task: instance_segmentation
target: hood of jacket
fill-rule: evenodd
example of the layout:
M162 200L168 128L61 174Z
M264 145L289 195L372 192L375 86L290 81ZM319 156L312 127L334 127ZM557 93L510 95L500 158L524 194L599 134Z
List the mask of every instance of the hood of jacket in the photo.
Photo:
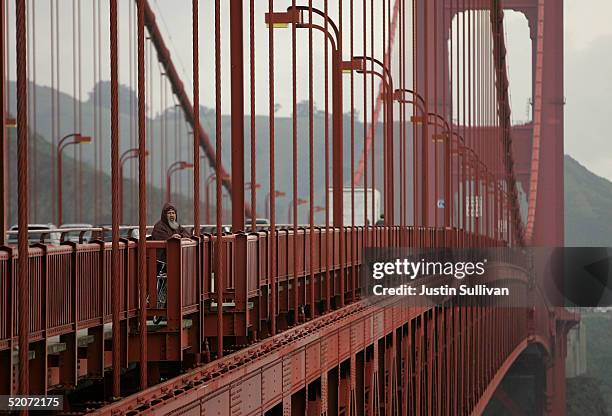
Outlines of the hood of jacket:
M176 215L176 222L178 222L178 213L174 204L170 202L166 202L168 203L165 203L162 209L161 216L161 221L168 225L167 214L167 212L171 209L175 211Z

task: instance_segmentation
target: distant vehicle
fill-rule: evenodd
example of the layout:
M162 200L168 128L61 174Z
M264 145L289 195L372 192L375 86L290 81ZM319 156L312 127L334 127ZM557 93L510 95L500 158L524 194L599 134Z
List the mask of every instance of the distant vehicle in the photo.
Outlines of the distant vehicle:
M217 232L217 227L214 225L205 225L201 227L201 233L215 235ZM222 228L222 233L231 233L231 226L227 225L223 225Z
M256 230L254 231L259 231L266 230L270 227L270 223L268 219L266 218L256 218L255 223ZM245 219L245 227L246 231L252 231L252 221L250 218L246 218L248 219Z
M28 224L28 240L30 244L37 243L56 244L60 244L60 233L52 231L58 229L54 224L48 223L46 224ZM17 245L18 243L18 225L13 225L9 230L7 243Z
M63 241L70 241L76 243L87 243L93 239L93 231L78 231L68 231L63 233ZM92 224L80 223L71 223L69 224L64 224L59 227L59 229L82 229L91 228L94 226Z
M104 230L95 234L97 234L95 238L99 239L103 241L108 242L112 241L112 224L102 224L95 227L97 228L101 228ZM119 231L119 238L132 238L139 239L139 231L138 227L120 226Z
M363 188L354 187L354 224L357 226L363 226L366 222L366 218L369 225L374 225L380 218L381 212L381 193L376 189L368 188L367 191ZM343 224L349 227L352 223L352 196L350 187L343 188ZM333 209L331 208L333 203L333 189L330 187L329 192L330 207L329 214L330 225L333 223ZM367 197L367 218L366 215L366 209L365 205ZM374 208L372 208L372 200L374 203Z

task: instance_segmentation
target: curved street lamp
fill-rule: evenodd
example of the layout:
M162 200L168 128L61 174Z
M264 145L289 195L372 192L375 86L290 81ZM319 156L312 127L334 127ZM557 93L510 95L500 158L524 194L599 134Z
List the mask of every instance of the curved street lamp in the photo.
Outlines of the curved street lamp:
M189 162L183 161L177 161L172 164L168 167L166 174L166 202L170 201L171 197L171 175L175 172L187 169L193 168L194 164Z
M314 213L323 212L325 211L325 208L321 206L314 206L313 209ZM309 223L314 223L313 217L312 219L311 217Z
M293 219L292 218L292 212L291 208L293 207L293 200L291 200L288 205L288 223L291 223ZM297 205L299 206L308 203L308 200L307 200L299 198L297 200Z
M120 202L121 200L120 207L120 224L123 224L123 168L125 163L129 160L138 158L139 154L138 151L140 150L137 148L130 148L121 154L119 162L120 166L119 173L119 188ZM149 156L149 151L145 150L144 154L145 158Z
M374 75L380 78L384 86L386 99L384 101L385 106L384 113L384 160L384 208L385 219L388 224L394 224L394 211L393 196L394 192L393 170L394 166L393 159L393 103L394 97L393 80L389 69L379 60L375 58L367 56L354 56L353 61L363 61L362 69L357 69L357 73ZM383 71L379 72L373 69L366 69L365 60L375 64Z
M291 24L298 28L304 28L316 30L322 32L331 45L332 91L332 149L333 207L333 227L343 227L343 146L342 79L342 72L355 70L355 61L342 62L342 48L341 35L338 27L330 17L322 11L313 7L296 5L288 7L286 12L273 12L265 14L265 23L275 28L286 28ZM305 17L312 18L315 14L325 20L323 27L310 21L305 21Z
M58 143L57 148L57 164L58 186L58 226L63 223L62 200L62 151L67 147L71 145L90 143L93 139L89 136L84 136L79 133L71 133L61 138ZM68 139L72 139L71 141L67 141Z
M213 181L215 181L217 177L216 173L212 172L207 178L205 182L205 194L206 216L206 223L210 225L210 203L209 188ZM225 175L222 179L229 179L229 175Z
M265 214L267 219L271 218L270 217L270 201L269 203L270 197L270 192L268 192L265 197ZM275 191L275 197L285 197L286 193L282 191Z

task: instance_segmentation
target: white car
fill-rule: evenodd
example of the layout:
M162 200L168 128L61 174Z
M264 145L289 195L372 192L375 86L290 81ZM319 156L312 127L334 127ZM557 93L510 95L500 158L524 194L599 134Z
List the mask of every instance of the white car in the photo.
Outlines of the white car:
M90 241L93 237L93 231L87 231L84 229L93 228L93 224L77 223L71 224L62 224L58 230L67 229L71 229L74 231L63 231L63 241L69 241L77 243L86 243Z
M53 224L49 223L47 224L28 224L28 240L30 244L36 243L55 244L60 244L60 233L52 231L58 228ZM8 243L16 245L18 244L18 226L14 225L9 229L8 236Z

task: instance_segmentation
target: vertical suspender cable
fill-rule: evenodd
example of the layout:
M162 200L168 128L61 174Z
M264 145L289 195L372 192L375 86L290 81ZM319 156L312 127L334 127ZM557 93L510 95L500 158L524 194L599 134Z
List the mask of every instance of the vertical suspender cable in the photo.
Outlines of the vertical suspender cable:
M131 92L134 88L134 70L133 66L134 60L134 37L133 24L134 22L133 9L135 2L129 4L128 9L128 55L129 77L129 88ZM130 205L129 224L134 224L133 214L134 214L135 205L134 201L136 197L136 191L135 184L137 184L136 176L134 170L136 165L131 163L130 168L130 189L128 190ZM134 120L135 116L134 111L134 93L129 93L129 127L130 143L129 148L132 149L137 147L134 129ZM121 222L125 221L123 211L123 203L125 192L123 192L124 184L121 183L122 194L120 195L122 203L122 209Z
M55 98L56 93L55 58L56 53L55 50L55 15L53 11L53 6L54 0L49 0L50 26L50 44L51 66L51 137L51 159L54 164L56 159L57 133L57 121L58 115ZM55 169L51 169L51 182L52 204L52 221L57 221L57 212L56 208L58 195L56 193L57 178Z
M356 301L356 273L355 260L357 248L357 242L355 230L355 184L354 180L355 166L355 138L354 83L354 73L351 69L350 76L350 101L351 127L350 150L351 188L351 242L350 255L351 263L351 301ZM354 4L351 0L349 3L350 27L350 54L349 61L354 55ZM355 374L351 374L351 377L355 378Z
M96 104L97 120L98 118L97 131L96 135L101 140L97 140L98 148L98 166L99 170L96 174L99 176L97 193L100 206L99 211L101 221L102 219L103 207L105 203L102 184L103 185L102 176L105 171L103 151L104 147L101 139L103 134L102 103L103 98L100 83L102 79L102 6L102 0L97 0L96 8L97 58L97 65Z
M94 202L94 220L96 224L100 222L100 194L98 191L100 176L100 167L98 149L102 139L98 134L98 122L97 95L98 95L97 88L98 74L97 70L98 66L97 62L98 58L97 41L97 37L99 34L97 23L97 8L96 6L97 0L93 0L92 5L92 35L93 43L92 47L93 65L93 86L94 84L93 97L94 108L93 115L93 132L96 139L94 145Z
M199 238L200 234L200 168L199 145L200 114L199 95L199 17L198 0L192 0L192 42L193 50L192 54L193 62L193 101L194 121L195 125L193 129L193 163L194 167L193 176L193 218L194 228L193 234ZM162 95L160 88L160 96Z
M7 164L10 159L8 156L6 143L8 142L9 136L6 129L7 103L7 87L6 66L5 51L8 52L8 23L6 19L5 0L0 0L0 21L4 27L0 28L2 32L2 39L0 43L0 113L2 129L1 131L0 152L0 172L1 202L0 224L1 228L0 233L0 244L4 245L6 242L6 231L8 228L8 211L7 198L9 191L6 174L7 174ZM12 368L9 373L12 374Z
M339 288L340 294L339 307L343 307L345 303L345 292L346 270L345 264L346 254L346 248L344 222L344 215L340 216L340 223L338 224L336 220L337 214L337 206L336 202L338 199L336 195L338 191L342 193L340 197L340 208L343 212L344 189L343 188L344 183L340 179L340 187L336 183L338 176L342 179L343 172L342 170L344 165L342 152L337 152L337 143L339 143L342 149L344 139L342 133L338 139L335 136L338 131L342 132L344 129L334 129L334 142L332 156L335 162L332 162L334 177L332 185L334 189L334 228L339 227L339 245L340 249L339 258L340 263ZM342 11L342 0L339 0L339 25L337 45L337 52L339 56L337 58L338 65L342 65L342 52L343 48L342 31L343 12ZM340 91L338 99L340 103L339 106L341 110L343 100L342 75L340 68L334 68L333 71L337 71L341 74L336 78L341 87L334 86L334 91ZM338 117L340 126L344 123L344 116L342 110L338 116L334 110L335 117ZM339 153L340 164L337 160L337 153ZM335 165L341 168L336 172ZM334 82L334 77L331 81Z
M371 112L372 116L370 137L372 145L372 152L371 156L372 162L372 189L373 195L371 203L372 205L372 226L376 225L378 218L376 218L375 201L374 192L376 192L375 170L376 138L376 124L378 120L378 116L375 112L374 104L375 100L374 89L374 82L373 61L369 60L370 64L370 71L371 76L370 80L371 96ZM374 0L371 0L370 15L370 50L371 48L370 56L375 57L374 50ZM367 62L363 65L367 67Z
M333 128L332 165L333 177L332 186L334 190L333 207L334 228L339 228L339 247L340 251L339 256L340 265L339 276L339 307L343 307L345 295L345 237L343 207L343 169L344 165L343 160L343 114L342 110L343 104L342 72L340 67L332 68L334 76L332 78L334 95L333 108ZM339 14L340 18L337 43L336 60L338 66L342 65L342 52L343 48L342 31L342 1L340 0L339 9Z
M276 197L275 170L275 152L274 124L275 122L274 111L274 42L273 25L269 24L268 31L269 60L268 58L269 82L269 152L270 150L269 162L270 188L270 232L269 236L270 258L270 262L268 270L268 282L271 288L270 294L271 298L269 314L271 335L276 335L276 297L277 293L276 282ZM273 13L273 0L268 0L268 12Z
M76 54L77 50L76 9L76 0L72 0L72 78L73 124L73 132L77 132L82 133L78 129L78 121L77 114L78 110L77 95L77 69ZM73 181L73 196L74 200L73 213L73 217L74 222L78 222L78 211L79 199L81 199L78 194L78 159L80 146L73 146L73 167L72 171Z
M118 192L119 184L118 180L119 148L118 91L118 49L117 0L110 0L109 16L110 32L110 61L111 83L111 146L112 218L112 258L116 260L112 262L112 273L114 277L111 281L112 291L112 333L113 389L114 398L120 397L121 351L120 310L120 286L122 282L119 258L119 197Z
M433 78L433 112L438 115L439 111L438 76L438 7L437 0L433 0ZM434 239L436 248L441 246L439 239L440 234L437 230L439 229L439 224L438 220L439 216L438 211L437 202L439 198L439 170L438 135L438 121L434 125L433 141L434 153L434 224L436 231Z
M60 87L60 71L61 67L60 62L61 55L60 44L60 32L59 28L60 24L59 19L59 0L55 0L55 29L53 36L55 36L56 56L56 66L55 71L56 83L54 92L55 96L56 118L56 126L55 139L58 141L62 132L61 127L62 123L61 116ZM61 225L63 218L59 218L57 225ZM59 195L59 185L58 187L58 198L62 198L62 195ZM61 179L62 178L58 178L58 184ZM60 215L59 211L57 215Z
M368 127L367 82L367 76L366 71L363 71L363 107L364 111L363 130L363 143L364 151L363 155L364 169L363 179L364 205L364 231L367 235L369 232L369 226L368 205L368 155L367 137ZM362 56L366 56L367 46L367 1L363 0L363 6L362 8L363 18L362 26L363 46ZM368 246L367 238L364 238L363 245L364 248Z
M17 110L18 160L17 179L18 185L18 230L27 230L28 226L28 137L27 114L28 101L27 90L27 45L26 34L27 30L26 13L26 0L16 0L16 26L15 30L16 39ZM26 232L20 232L18 236L18 260L19 274L18 278L19 330L18 342L19 348L19 393L26 396L29 392L29 360L28 356L29 346L30 319L29 315L30 307L29 257L28 252L28 236Z
M400 247L402 246L403 240L403 235L405 223L404 220L404 203L405 199L404 174L404 116L403 111L405 106L400 102L399 117L399 154L398 158L399 162L399 213L400 237ZM400 16L399 25L399 49L398 47L399 60L398 64L399 68L399 88L404 88L403 68L404 64L403 45L404 47L403 30L404 26L402 1L400 0L399 3L399 12ZM392 104L394 101L393 95L392 96ZM390 92L394 95L394 90Z
M200 254L202 254L202 247L200 244L201 231L200 230L200 164L199 141L200 119L199 77L199 0L192 0L192 46L193 50L192 54L193 84L193 114L194 118L193 137L193 163L194 167L193 176L193 223L194 225L192 234L198 239L198 249ZM202 313L203 303L199 301L200 310L199 323L199 340L203 339L204 333L204 314ZM201 279L197 279L197 291L199 297L202 292ZM160 101L163 100L165 85L160 83ZM202 342L199 341L197 351L202 352ZM160 124L163 124L163 114L160 114ZM198 276L201 271L199 264L198 267ZM165 111L162 105L159 111ZM160 133L163 135L163 126ZM163 79L162 75L159 79Z
M293 225L292 249L295 257L293 263L293 310L295 322L299 322L300 316L298 302L298 265L297 259L298 219L298 183L297 179L298 173L297 146L297 108L296 104L297 100L296 84L297 86L296 73L296 26L294 23L292 26L292 110L293 114L292 119L292 206L290 209L292 213ZM313 14L309 13L309 20L310 22ZM292 6L295 6L295 0L292 0ZM289 223L292 218L288 218ZM311 33L311 28L308 32Z
M142 390L147 387L147 299L147 275L146 242L144 237L146 234L147 212L146 196L147 192L146 173L146 123L145 64L144 46L145 42L144 21L144 0L137 0L137 68L138 74L137 78L138 90L138 192L139 199L138 204L138 221L139 229L138 252L138 279L140 314L139 318L140 334L140 386Z
M308 74L309 84L308 88L309 92L309 224L310 228L309 243L310 262L309 269L310 288L309 295L309 313L311 320L315 315L314 301L315 297L314 286L314 278L313 261L315 252L314 247L314 159L313 155L314 149L314 103L313 80L313 30L311 25L308 32L309 41L308 42ZM309 21L312 22L312 0L309 0ZM297 138L297 132L294 136ZM294 55L295 53L295 45L294 47ZM328 40L324 39L325 43ZM295 24L293 26L295 31Z
M250 18L249 22L250 32L250 102L250 126L251 156L250 163L251 173L250 177L251 185L251 206L253 210L253 214L251 216L251 231L256 233L256 213L257 202L256 193L257 188L256 165L256 126L255 103L255 90L256 86L255 81L255 32L254 28L255 24L254 18L255 10L255 0L250 0Z
M78 94L77 98L78 102L78 131L82 133L82 46L81 23L81 2L77 2L77 26L78 58L77 72L78 78ZM82 146L78 146L79 155L78 158L79 163L78 168L78 174L77 193L79 196L77 201L78 203L78 221L83 222L83 191L83 150Z
M413 233L412 246L416 248L418 244L417 232L419 223L419 196L418 165L417 167L418 160L417 156L418 148L416 123L412 122L412 178L413 186L412 192L413 206ZM412 40L412 86L413 90L416 90L417 80L417 71L416 58L417 54L416 31L416 24L417 20L416 13L416 0L412 0L412 30L411 34ZM416 117L417 111L416 105L412 104L412 118Z
M225 278L224 270L225 260L224 252L222 242L222 175L220 174L222 167L222 162L221 157L222 153L221 94L221 58L220 7L220 0L215 0L215 97L216 127L215 131L216 135L216 170L217 174L216 183L216 201L217 205L216 216L216 230L217 230L215 263L217 291L217 358L223 357L223 305Z
M383 202L383 211L385 218L384 225L390 224L390 218L392 193L389 187L389 152L388 145L389 137L388 132L389 128L388 123L389 116L388 118L389 107L387 98L386 85L385 81L381 81L381 89L383 92L380 98L383 106L383 121L382 160L383 182L383 189L384 193ZM382 79L387 78L384 71L388 68L387 63L387 57L385 53L386 47L386 1L382 0L381 39L381 49L383 52L383 58ZM375 58L373 54L371 58Z
M28 63L28 72L31 73L32 79L32 83L34 87L31 94L32 98L32 118L32 147L33 153L32 158L33 172L31 184L32 188L32 195L38 195L38 172L37 127L37 84L36 47L36 2L32 0L30 5L31 15L31 47L32 51L31 66L29 61ZM34 222L38 222L38 206L39 202L36 197L32 202L32 209L33 207L32 217Z
M329 272L331 259L330 252L330 224L329 219L330 209L329 186L329 71L328 66L329 42L325 41L324 44L324 108L325 118L324 122L325 174L325 245L325 280L326 282L325 287L326 311L331 310L331 276ZM324 15L328 16L328 0L324 0ZM328 29L328 19L326 18L324 24L325 33Z

